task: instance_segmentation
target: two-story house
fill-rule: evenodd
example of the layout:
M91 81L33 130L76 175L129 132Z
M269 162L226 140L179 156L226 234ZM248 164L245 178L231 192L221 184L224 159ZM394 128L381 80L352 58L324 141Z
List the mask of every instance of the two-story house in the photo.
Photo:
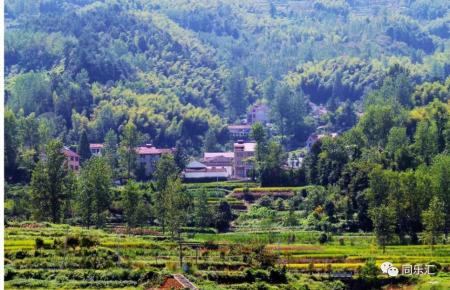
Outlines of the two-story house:
M100 156L102 155L103 145L104 144L98 143L91 143L90 145L89 143L90 151L92 156Z
M230 125L227 127L231 138L235 140L240 140L238 139L245 140L249 140L252 127L250 126L252 125L240 124L242 125L236 124L232 125Z
M68 168L76 173L78 173L80 169L80 156L75 152L71 150L67 147L62 148L62 152L66 158L66 163Z
M251 177L251 172L254 165L251 159L255 154L256 143L252 142L245 142L240 140L236 143L234 143L234 176L237 178L247 178Z
M251 107L247 114L247 124L253 124L259 122L263 124L265 124L269 122L270 118L270 108L265 104L264 104L258 103L260 104L256 104Z
M227 177L232 177L234 174L234 169L233 165L234 157L234 152L205 152L203 157L204 158L200 161L210 169L215 168L221 168L225 169L227 173Z
M151 144L147 144L136 148L137 156L137 166L145 168L145 176L152 175L156 168L156 164L163 154L169 154L174 152L174 149L164 148L157 148Z

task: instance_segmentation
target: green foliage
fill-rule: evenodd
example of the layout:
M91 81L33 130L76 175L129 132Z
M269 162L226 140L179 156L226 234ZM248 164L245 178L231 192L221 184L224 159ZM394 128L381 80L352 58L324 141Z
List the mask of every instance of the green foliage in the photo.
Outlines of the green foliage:
M68 175L68 171L66 163L66 158L62 152L63 148L61 141L54 140L47 144L45 148L45 158L38 163L32 174L31 187L31 201L33 204L33 214L37 220L49 220L55 222L59 222L61 218L62 208L64 201L70 198L68 190L72 187L69 179L67 179Z
M46 112L48 108L52 105L51 81L49 77L46 73L40 73L30 72L14 77L7 85L7 90L10 94L10 97L7 102L16 112L22 109L26 115L32 112L39 114Z
M428 165L431 163L432 157L438 153L438 135L436 123L432 121L428 120L422 120L417 126L415 137L415 142L414 146L418 156L422 162Z
M376 235L378 243L382 248L384 253L386 245L390 243L394 235L395 225L395 214L393 210L388 206L383 205L375 209L373 209L370 213L374 227L374 231Z
M167 184L164 190L164 207L167 226L173 238L174 236L180 236L182 226L186 225L188 214L189 216L192 201L192 197L186 192L182 188L181 181L179 178L172 175L170 176Z
M208 204L208 199L207 194L205 189L203 188L198 196L195 201L194 208L194 213L195 223L197 227L203 228L208 226L212 224L213 214L211 209L209 205Z
M425 227L425 239L431 246L433 248L436 242L436 240L440 233L443 231L445 223L445 218L443 202L436 196L434 196L429 205L428 209L422 213L423 222Z
M134 227L138 224L139 214L142 214L136 210L138 205L142 202L141 194L139 189L139 185L135 182L130 179L125 186L122 195L122 207L123 211L124 219L129 227Z
M80 157L80 161L83 163L88 160L91 156L91 150L90 152L89 142L87 136L86 131L83 131L81 136L80 139L78 147L78 153Z
M170 192L166 189L168 189L169 182L173 182L177 179L176 175L178 171L174 158L171 154L163 154L159 160L156 165L156 169L154 174L155 182L155 190L154 201L153 206L155 214L164 233L167 220L167 207L170 204L167 204L168 198L167 194L177 194L180 189L176 183Z
M137 155L136 148L140 142L140 136L135 125L131 120L124 127L120 143L118 153L119 151L119 165L123 173L126 178L131 178L132 174L136 168L136 159Z
M375 262L375 259L371 258L369 258L364 265L361 270L361 271L360 275L362 279L369 283L372 283L376 281L379 273L379 269Z
M222 200L219 204L216 212L216 216L215 221L216 227L219 232L224 232L228 230L230 226L230 222L233 220L233 216L230 205L226 201Z
M114 131L111 128L106 134L105 139L102 150L102 155L107 161L110 167L110 168L114 170L113 175L115 176L118 163L118 157L117 148L118 150L117 136Z
M78 207L77 211L81 218L83 225L89 226L94 224L98 227L103 226L106 221L107 210L109 209L111 198L110 190L112 182L111 170L103 157L92 157L81 170L79 194L77 199Z

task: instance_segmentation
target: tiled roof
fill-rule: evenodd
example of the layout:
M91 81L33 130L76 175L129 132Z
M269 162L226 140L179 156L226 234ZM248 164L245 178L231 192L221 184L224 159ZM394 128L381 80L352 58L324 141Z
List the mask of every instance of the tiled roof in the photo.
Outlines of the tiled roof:
M139 155L158 155L166 153L172 153L172 150L167 148L157 148L153 146L151 147L145 146L141 146L136 149L136 150Z
M79 155L75 152L66 147L64 147L63 150L62 149L64 155L69 157L73 156L74 157L79 157Z
M103 144L99 143L92 143L90 144L89 145L90 149L102 149L104 147Z
M234 158L234 152L206 152L205 151L204 156L205 159L210 158L222 157L229 158Z
M229 125L227 128L230 130L237 130L239 129L244 130L248 130L246 129L250 130L251 129L251 125L242 125L236 124L238 125Z
M206 165L203 164L199 162L194 160L195 161L192 161L188 164L186 166L187 169L193 169L206 168Z

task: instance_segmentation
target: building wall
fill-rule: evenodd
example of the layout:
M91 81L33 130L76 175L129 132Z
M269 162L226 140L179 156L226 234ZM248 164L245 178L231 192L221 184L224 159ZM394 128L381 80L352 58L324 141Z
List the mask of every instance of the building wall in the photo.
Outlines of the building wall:
M137 158L137 165L138 169L141 165L144 165L145 171L145 173L147 176L154 173L153 172L156 170L156 165L158 161L161 157L161 154L149 154L145 155L138 155Z
M73 156L66 156L67 160L67 164L69 169L74 171L78 172L80 168L79 157Z
M102 155L101 150L100 148L91 148L90 150L92 155L95 156L100 156Z
M253 151L244 151L243 149L239 149L235 148L234 169L234 171L235 177L240 178L246 178L251 176L249 176L249 172L253 167L253 165L246 162L244 162L244 160L255 155Z

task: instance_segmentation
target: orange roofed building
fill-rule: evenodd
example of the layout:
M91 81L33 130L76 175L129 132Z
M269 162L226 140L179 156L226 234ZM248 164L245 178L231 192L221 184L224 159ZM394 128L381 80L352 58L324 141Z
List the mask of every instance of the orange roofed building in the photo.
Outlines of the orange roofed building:
M157 162L163 154L169 154L174 152L174 149L164 148L157 148L151 144L147 144L136 148L137 155L137 165L145 168L145 173L147 176L151 174L155 171Z
M199 290L199 288L198 288L184 276L180 274L174 274L166 278L160 287L154 289L157 289L184 289L195 290Z
M66 147L65 146L62 150L62 152L66 158L67 165L69 169L77 173L79 172L80 168L80 158L78 154Z
M101 156L104 145L100 143L91 143L90 145L89 143L90 151L92 156Z

